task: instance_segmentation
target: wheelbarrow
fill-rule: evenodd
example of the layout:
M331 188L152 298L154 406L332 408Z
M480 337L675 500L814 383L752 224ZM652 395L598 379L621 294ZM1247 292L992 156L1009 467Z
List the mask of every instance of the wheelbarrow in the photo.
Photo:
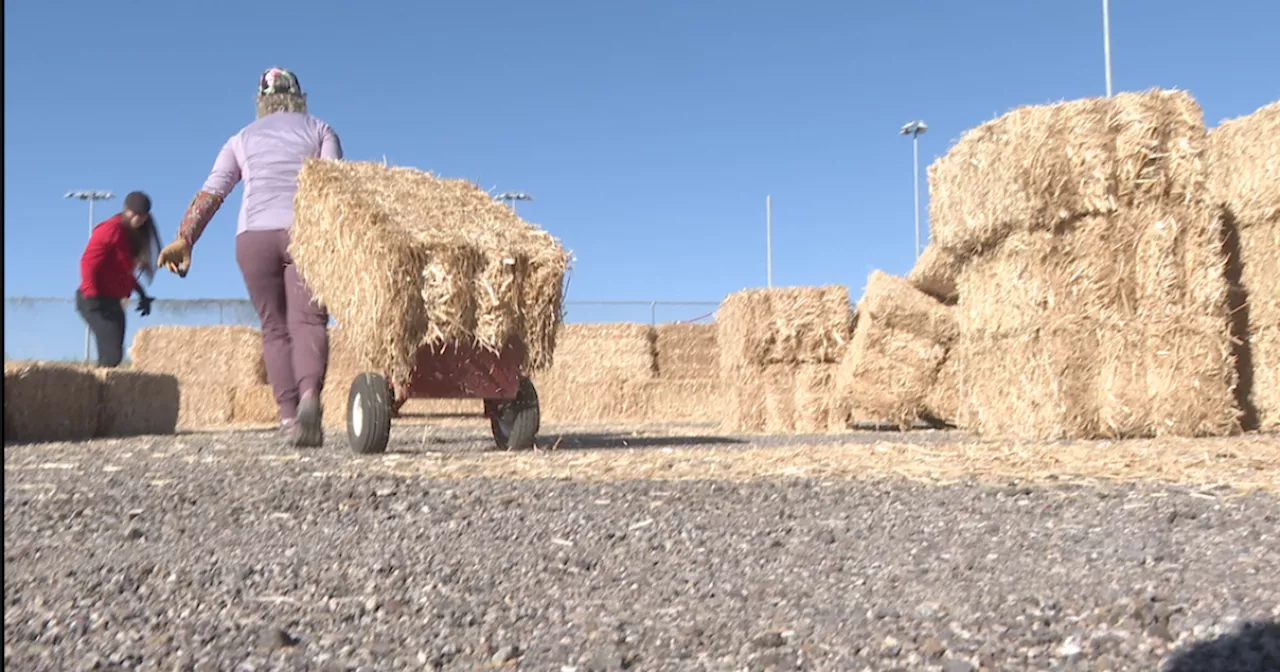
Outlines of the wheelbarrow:
M540 425L540 406L533 382L521 372L526 348L517 340L496 353L468 344L430 345L419 349L408 383L397 390L384 374L368 372L359 375L352 381L347 406L348 441L355 453L376 454L385 452L389 439L392 419L410 398L483 400L484 414L489 420L496 445L501 450L520 450L533 448Z

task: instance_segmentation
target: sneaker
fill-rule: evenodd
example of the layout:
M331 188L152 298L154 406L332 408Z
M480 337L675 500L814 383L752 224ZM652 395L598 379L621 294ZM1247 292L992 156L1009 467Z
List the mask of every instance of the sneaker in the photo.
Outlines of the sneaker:
M308 393L303 395L298 407L297 419L293 424L293 434L292 439L295 447L320 447L323 443L323 433L321 407L318 395L314 393Z

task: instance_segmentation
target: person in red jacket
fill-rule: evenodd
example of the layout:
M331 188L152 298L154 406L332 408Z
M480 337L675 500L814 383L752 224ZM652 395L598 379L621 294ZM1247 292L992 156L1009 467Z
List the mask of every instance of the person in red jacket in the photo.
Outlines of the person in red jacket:
M118 366L122 360L126 324L124 304L135 291L138 295L138 310L142 316L149 316L153 299L143 291L139 276L146 277L148 283L154 278L155 264L160 247L160 236L150 215L151 201L143 192L132 192L126 197L123 211L95 226L80 262L81 281L75 297L77 309L96 337L99 366L110 368Z

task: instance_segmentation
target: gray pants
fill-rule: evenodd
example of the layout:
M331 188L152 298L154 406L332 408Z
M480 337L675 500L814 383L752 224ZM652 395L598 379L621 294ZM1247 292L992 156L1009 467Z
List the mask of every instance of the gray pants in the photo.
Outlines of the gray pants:
M286 230L243 231L236 238L236 255L250 298L262 325L265 364L282 420L291 420L295 417L301 396L308 393L321 394L328 358L328 311L314 303L310 290L301 279L287 251L290 233Z

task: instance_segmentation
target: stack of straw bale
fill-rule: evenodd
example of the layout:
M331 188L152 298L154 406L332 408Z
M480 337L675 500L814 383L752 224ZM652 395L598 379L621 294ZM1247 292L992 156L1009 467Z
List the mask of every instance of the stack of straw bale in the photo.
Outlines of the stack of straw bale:
M97 437L122 437L169 434L175 431L178 416L179 392L177 379L169 375L140 372L126 369L103 369L60 363L23 362L5 362L4 423L5 441L21 442L82 441Z
M180 405L178 425L185 428L210 428L228 426L235 422L236 395L238 390L263 386L267 381L263 355L262 336L260 330L242 326L205 326L201 327L157 326L139 330L132 341L131 354L134 370L169 375L176 378L180 387Z
M869 277L864 295L857 307L857 318L852 341L842 360L838 374L838 405L848 413L863 412L906 429L925 414L942 414L941 420L954 420L947 392L932 397L950 349L959 332L954 310L916 288L905 279L875 270Z
M1238 351L1242 361L1242 391L1248 395L1243 401L1255 417L1250 424L1269 431L1280 431L1280 102L1274 102L1247 116L1225 122L1210 133L1210 187L1214 201L1225 208L1229 231L1235 236L1229 248L1234 253L1229 274L1237 294L1237 336L1245 336Z
M290 252L300 272L318 299L350 335L358 360L368 369L386 371L397 383L408 379L420 347L470 341L495 352L514 339L523 340L528 352L526 370L535 371L550 366L562 315L563 281L570 256L552 236L520 219L512 210L465 180L442 179L416 170L373 163L315 160L309 160L300 171Z
M631 323L606 323L602 324L569 324L563 326L557 339L554 366L534 376L543 416L548 422L565 422L586 423L646 419L650 413L651 385L658 376L655 329L651 325Z
M717 313L720 366L725 408L722 428L730 432L815 433L837 429L842 423L833 401L834 374L851 336L851 315L847 287L827 286L742 291L728 296Z
M1231 345L1222 220L1207 195L1206 134L1199 105L1182 91L1155 91L1015 110L966 134L952 150L930 168L933 243L961 260L957 283L959 336L954 354L961 392L958 423L988 434L1034 438L1071 438L1227 434L1239 428L1239 412L1234 396L1237 375Z

